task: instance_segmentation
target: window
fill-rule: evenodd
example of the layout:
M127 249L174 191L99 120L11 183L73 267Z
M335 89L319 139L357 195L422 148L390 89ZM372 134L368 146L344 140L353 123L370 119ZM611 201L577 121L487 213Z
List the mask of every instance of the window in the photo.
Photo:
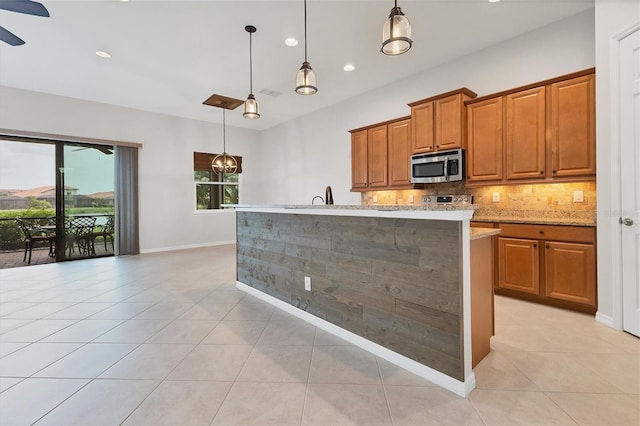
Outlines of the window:
M230 205L237 204L239 199L238 183L240 174L242 170L241 165L242 158L235 156L238 166L237 173L218 174L212 171L211 166L211 162L217 154L198 153L194 153L194 179L196 199L196 210L200 211L205 210L211 210L229 208Z

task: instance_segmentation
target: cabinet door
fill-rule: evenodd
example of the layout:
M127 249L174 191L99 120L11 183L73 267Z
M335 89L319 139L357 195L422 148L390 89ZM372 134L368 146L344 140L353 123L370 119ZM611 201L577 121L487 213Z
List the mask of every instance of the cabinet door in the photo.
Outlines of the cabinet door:
M367 130L363 130L351 134L351 158L352 180L352 190L366 189L368 182L368 160L367 155L368 149L367 134Z
M502 96L469 105L467 111L468 138L467 143L467 175L469 181L502 180L503 176L503 108Z
M550 106L551 124L550 132L552 156L551 166L553 177L584 175L595 175L595 89L594 74L555 83L550 86Z
M514 290L521 292L538 295L539 293L539 252L537 240L506 238L499 238L499 277L498 284L499 288Z
M410 184L410 120L404 120L399 122L388 124L388 153L389 183L390 186L405 186Z
M595 306L596 294L596 276L595 247L591 244L584 244L553 242L546 242L545 249L545 295L548 297Z
M432 101L411 107L411 120L412 124L411 129L411 133L412 153L419 153L434 152L434 105Z
M460 148L462 147L462 106L462 94L458 94L441 99L435 101L435 133L436 151Z
M545 87L539 87L511 94L505 96L506 122L506 155L507 179L527 179L545 177L546 172L545 167L545 133L546 129L545 122Z
M369 188L384 187L388 185L388 177L387 158L388 154L387 135L387 125L380 126L368 129L368 183Z

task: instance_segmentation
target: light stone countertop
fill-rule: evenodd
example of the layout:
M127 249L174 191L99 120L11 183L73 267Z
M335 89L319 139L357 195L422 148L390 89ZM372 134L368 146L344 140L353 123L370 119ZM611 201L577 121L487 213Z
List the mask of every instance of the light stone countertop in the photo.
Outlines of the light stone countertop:
M431 220L458 221L470 221L477 205L439 205L433 206L425 205L350 205L238 205L234 206L237 211L244 212L310 215L333 216L370 217Z
M386 205L382 204L378 205L330 205L322 204L310 205L235 205L234 208L244 209L259 208L271 208L294 209L305 209L354 210L366 210L389 211L449 211L476 210L479 206L474 204L462 205L449 205L445 204L439 205Z
M490 228L470 227L470 240L474 240L492 236L500 234L501 230L497 228Z
M475 222L500 223L534 224L551 225L585 226L591 226L595 227L596 223L594 219L576 218L567 217L567 218L537 216L533 217L507 216L478 216L474 215L471 220Z

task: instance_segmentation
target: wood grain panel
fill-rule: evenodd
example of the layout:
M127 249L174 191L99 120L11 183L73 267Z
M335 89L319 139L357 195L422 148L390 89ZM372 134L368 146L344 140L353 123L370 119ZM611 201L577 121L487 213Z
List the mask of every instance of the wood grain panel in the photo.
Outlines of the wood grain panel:
M456 222L420 220L237 212L238 280L283 301L459 380L464 380L461 326L460 225ZM304 291L304 276L311 276L312 292Z

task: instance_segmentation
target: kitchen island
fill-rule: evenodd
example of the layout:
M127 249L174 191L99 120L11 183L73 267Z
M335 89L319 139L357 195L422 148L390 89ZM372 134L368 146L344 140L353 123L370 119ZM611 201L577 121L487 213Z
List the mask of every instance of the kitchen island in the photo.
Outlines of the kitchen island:
M461 396L467 396L476 385L472 369L471 272L471 234L469 224L475 206L319 206L237 207L237 287L433 382ZM477 238L497 232L491 229Z

